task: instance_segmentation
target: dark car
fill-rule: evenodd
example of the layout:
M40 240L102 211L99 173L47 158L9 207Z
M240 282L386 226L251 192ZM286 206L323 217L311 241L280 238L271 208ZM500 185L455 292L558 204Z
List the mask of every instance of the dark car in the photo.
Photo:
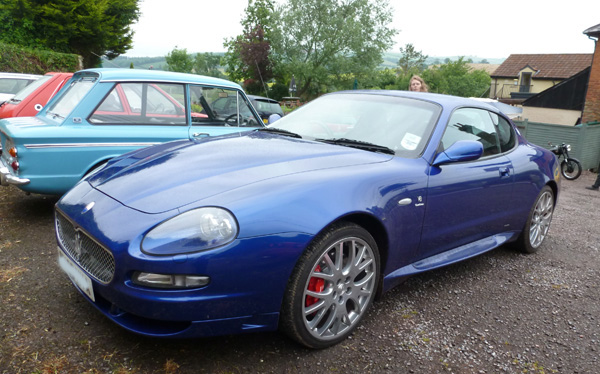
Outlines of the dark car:
M539 250L547 236L559 190L559 166L553 153L526 141L511 121L494 107L470 99L416 92L388 91L351 91L324 95L280 119L274 125L244 133L176 141L138 150L114 159L79 183L57 203L55 217L60 265L87 300L111 320L130 331L153 337L193 337L280 329L307 347L322 348L341 342L357 328L375 298L412 275L464 260L509 243L528 254Z
M248 97L265 124L269 124L269 119L271 115L275 114L283 117L284 113L278 101L270 98L252 95L248 95Z

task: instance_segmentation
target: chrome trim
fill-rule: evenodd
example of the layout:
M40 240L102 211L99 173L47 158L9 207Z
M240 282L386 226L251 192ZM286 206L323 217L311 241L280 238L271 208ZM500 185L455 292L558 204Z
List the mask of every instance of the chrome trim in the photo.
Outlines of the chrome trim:
M400 206L404 206L409 205L412 203L412 199L408 198L403 198L405 199L401 199L398 203Z
M18 177L11 174L10 173L8 167L7 167L2 164L1 166L0 164L0 185L14 185L19 186L28 184L30 181L29 179L21 178Z
M25 144L24 147L30 149L55 148L73 148L96 147L145 147L154 145L161 144L160 142L141 142L139 143L74 143L36 144Z
M167 78L156 78L101 78L99 83L145 83L168 84L191 85L197 85L222 89L230 89L234 90L238 92L243 92L237 84L230 85L227 83L223 83L207 82L205 81L201 82L193 80L182 80L180 81ZM211 78L217 80L222 78Z

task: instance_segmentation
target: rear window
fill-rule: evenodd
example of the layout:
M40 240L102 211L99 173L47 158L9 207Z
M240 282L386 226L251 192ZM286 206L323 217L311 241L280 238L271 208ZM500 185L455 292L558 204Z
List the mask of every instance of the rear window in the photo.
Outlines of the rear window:
M11 102L20 102L36 90L46 82L52 78L52 76L48 75L44 76L28 85L17 93L11 100Z
M86 77L72 81L63 94L49 106L46 112L46 115L54 120L59 119L64 120L73 110L76 106L91 89L96 82L96 78Z
M261 112L275 113L283 116L283 112L278 102L272 102L261 100L256 100L254 103L257 110Z
M36 79L30 79L8 78L0 78L0 93L15 94L24 88Z

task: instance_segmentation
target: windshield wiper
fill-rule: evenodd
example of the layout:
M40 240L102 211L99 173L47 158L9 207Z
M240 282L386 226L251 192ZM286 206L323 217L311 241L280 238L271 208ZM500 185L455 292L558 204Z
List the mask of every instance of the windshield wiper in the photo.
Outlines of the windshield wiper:
M271 127L263 127L265 128L260 128L256 130L259 131L269 132L285 136L296 138L301 138L303 137L298 134L294 133L283 129Z
M383 146L367 142L345 138L336 138L332 139L314 139L317 141L323 142L325 143L338 145L351 147L360 149L370 151L388 154L395 155L395 151L390 148Z

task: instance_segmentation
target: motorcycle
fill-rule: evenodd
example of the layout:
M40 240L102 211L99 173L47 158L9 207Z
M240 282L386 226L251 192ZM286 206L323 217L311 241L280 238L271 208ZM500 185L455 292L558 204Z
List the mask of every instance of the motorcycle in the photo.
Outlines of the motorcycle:
M563 143L559 145L553 146L550 141L548 144L551 146L550 151L554 153L557 157L560 163L561 172L565 179L570 180L575 180L581 175L582 171L582 166L579 160L569 156L569 152L571 149L571 145Z

